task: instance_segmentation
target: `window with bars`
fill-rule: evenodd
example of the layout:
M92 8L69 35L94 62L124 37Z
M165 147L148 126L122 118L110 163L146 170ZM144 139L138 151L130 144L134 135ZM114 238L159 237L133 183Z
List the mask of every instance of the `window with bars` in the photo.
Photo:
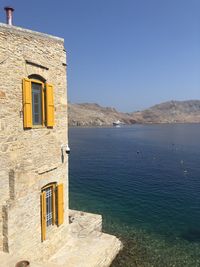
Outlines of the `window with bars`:
M42 188L41 197L41 227L42 233L41 231L42 236L42 240L43 242L46 238L46 228L52 225L57 224L59 227L62 223L63 225L64 217L64 189L63 184L61 184L51 183Z
M46 195L46 225L47 227L53 224L53 194L52 190L53 192L53 187L48 187L50 188L45 189Z

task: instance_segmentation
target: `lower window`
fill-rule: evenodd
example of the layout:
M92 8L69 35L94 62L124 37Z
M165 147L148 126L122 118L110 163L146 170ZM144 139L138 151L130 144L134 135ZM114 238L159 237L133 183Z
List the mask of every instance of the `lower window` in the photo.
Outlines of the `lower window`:
M55 213L54 208L55 204L54 206L54 200L55 202L53 195L54 197L54 188L55 187L51 186L49 187L44 190L46 193L46 225L47 227L53 224L53 213Z
M61 184L51 183L42 188L41 197L41 228L42 240L43 242L46 238L46 228L52 225L57 224L57 226L60 226L64 221L64 195L63 184Z

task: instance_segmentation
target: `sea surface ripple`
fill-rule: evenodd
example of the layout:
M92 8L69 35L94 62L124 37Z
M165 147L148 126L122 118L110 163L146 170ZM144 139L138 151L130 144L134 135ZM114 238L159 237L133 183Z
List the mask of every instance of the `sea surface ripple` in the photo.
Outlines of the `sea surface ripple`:
M70 208L102 214L104 219L104 230L118 234L125 239L132 235L145 252L142 256L140 252L134 256L141 265L146 266L200 266L200 124L171 124L167 125L135 125L130 127L112 128L70 128L69 135L71 152L70 157ZM133 248L137 251L142 251L138 249Z

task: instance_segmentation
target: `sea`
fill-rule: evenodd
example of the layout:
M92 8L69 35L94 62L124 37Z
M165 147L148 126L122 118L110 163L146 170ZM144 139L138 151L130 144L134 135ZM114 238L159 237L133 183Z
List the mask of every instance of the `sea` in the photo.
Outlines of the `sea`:
M166 267L170 266L181 267L200 267L200 124L165 124L161 125L138 125L117 127L81 128L69 128L69 143L71 150L69 161L70 208L101 214L103 218L103 231L116 235L123 241L124 249L112 266L140 266Z

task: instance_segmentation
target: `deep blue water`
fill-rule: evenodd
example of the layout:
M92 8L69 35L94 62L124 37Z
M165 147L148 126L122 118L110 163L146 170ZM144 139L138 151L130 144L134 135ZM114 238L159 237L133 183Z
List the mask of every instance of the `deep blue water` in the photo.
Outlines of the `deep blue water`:
M132 231L148 238L142 246L146 245L148 250L152 250L152 255L158 252L158 257L163 258L161 262L166 262L165 266L184 266L200 266L200 139L200 125L190 124L175 125L135 125L130 127L112 128L70 128L69 135L71 152L70 157L70 208L79 209L102 214L105 222L105 230L108 230L111 225L115 227L118 232ZM168 265L165 257L169 257L172 246L174 254L171 261ZM155 263L150 266L162 266Z

